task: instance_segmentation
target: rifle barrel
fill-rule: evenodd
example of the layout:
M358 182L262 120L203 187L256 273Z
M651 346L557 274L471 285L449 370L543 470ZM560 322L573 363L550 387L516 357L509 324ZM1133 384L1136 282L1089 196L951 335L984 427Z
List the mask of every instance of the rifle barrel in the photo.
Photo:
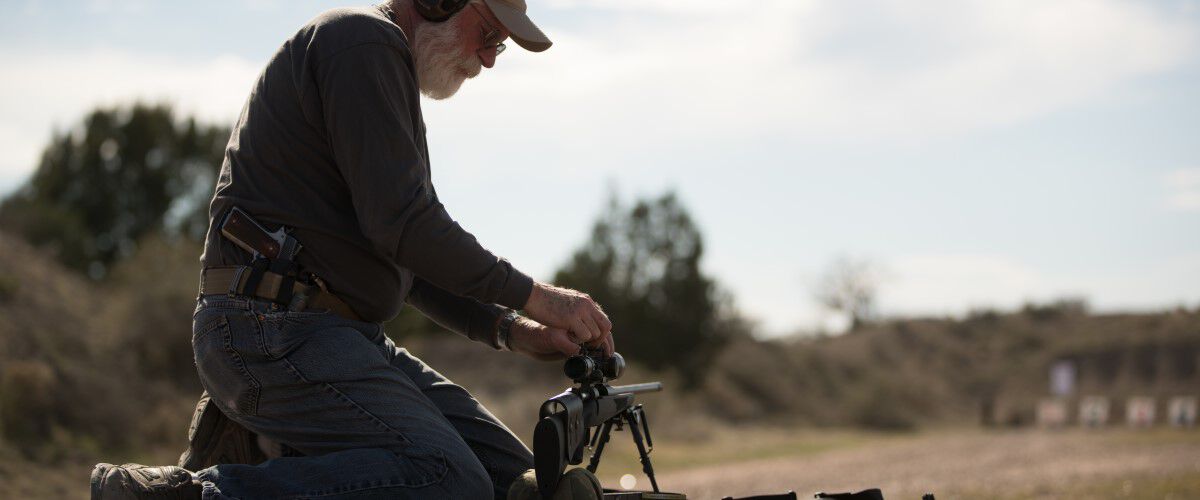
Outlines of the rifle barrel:
M612 386L608 392L610 394L635 394L649 392L656 392L661 391L663 387L661 382L651 382L647 383L634 384L619 386Z

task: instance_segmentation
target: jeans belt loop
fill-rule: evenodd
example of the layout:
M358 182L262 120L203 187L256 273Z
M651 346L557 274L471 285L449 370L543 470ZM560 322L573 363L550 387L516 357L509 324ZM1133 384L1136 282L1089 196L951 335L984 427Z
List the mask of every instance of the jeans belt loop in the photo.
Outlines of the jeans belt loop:
M246 266L238 266L235 270L233 278L230 283L228 293L229 298L235 298L238 294L238 286L241 281L242 275L247 268Z

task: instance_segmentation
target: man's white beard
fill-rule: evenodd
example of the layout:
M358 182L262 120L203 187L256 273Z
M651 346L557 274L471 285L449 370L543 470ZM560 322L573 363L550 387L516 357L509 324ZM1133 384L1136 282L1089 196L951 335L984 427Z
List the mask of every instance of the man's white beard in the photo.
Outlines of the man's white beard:
M425 23L418 26L415 31L413 48L417 77L421 93L430 98L437 100L449 98L458 91L465 79L478 75L482 68L481 62L475 54L461 55L463 45L461 34L452 21L437 23Z

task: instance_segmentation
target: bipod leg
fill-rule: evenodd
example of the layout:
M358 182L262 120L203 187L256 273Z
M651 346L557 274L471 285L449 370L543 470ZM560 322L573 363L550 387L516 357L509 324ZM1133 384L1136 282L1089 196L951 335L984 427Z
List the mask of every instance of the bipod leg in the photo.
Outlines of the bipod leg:
M595 449L590 458L587 468L589 472L595 473L601 458L601 455L610 437L611 428L613 424L613 420L619 420L619 416L605 422L596 436L595 441Z
M643 466L643 471L650 480L654 493L660 492L653 470L651 463L642 435L642 426L638 424L644 421L642 405L637 405L635 408L628 410L623 414L626 421L628 422L632 436L639 452L639 458Z

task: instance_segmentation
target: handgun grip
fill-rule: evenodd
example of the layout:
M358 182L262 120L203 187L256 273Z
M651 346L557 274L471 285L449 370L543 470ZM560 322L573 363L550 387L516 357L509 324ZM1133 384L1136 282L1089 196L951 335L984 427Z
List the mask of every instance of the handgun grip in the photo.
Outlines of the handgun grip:
M270 233L239 208L233 207L221 225L221 234L241 248L256 257L261 255L271 259L277 259L281 252L281 244L271 237Z

